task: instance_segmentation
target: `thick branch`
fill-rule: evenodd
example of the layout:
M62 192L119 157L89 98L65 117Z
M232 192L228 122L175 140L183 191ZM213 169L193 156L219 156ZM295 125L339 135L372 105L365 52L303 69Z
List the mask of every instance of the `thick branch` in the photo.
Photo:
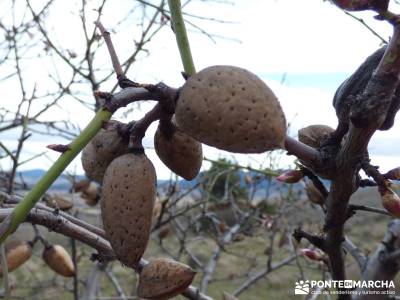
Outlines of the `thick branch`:
M351 122L348 134L336 158L336 176L332 179L331 189L327 201L327 211L325 229L327 233L326 237L327 251L331 265L332 276L334 280L344 280L346 277L345 270L344 257L341 248L342 243L345 241L343 230L347 217L348 204L350 197L358 187L358 174L367 149L368 144L372 136L385 120L392 98L399 83L400 66L399 31L398 25L396 26L394 35L385 53L381 62L361 95L357 95L358 105L352 106L351 117ZM338 299L350 299L350 295L341 295Z
M315 149L292 138L288 136L287 136L285 140L285 148L288 152L289 155L294 155L298 158L308 167L314 170L318 169L321 167L322 161L321 163L321 158L319 152Z
M97 227L71 215L62 211L58 211L57 214L71 222L81 227L90 231L95 234L101 236L99 237L105 238L105 234L103 230ZM8 205L12 206L20 202L23 198L15 195L11 196L4 192L0 191L0 202L4 200L4 208ZM44 210L50 213L55 214L55 209L49 207L41 203L37 203L34 207L34 209L39 209Z

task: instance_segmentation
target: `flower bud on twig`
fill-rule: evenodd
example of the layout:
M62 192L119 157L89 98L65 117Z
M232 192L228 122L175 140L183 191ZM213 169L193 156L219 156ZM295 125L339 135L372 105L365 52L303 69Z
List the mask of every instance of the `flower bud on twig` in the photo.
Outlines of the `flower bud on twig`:
M400 198L388 185L384 187L379 187L379 191L381 196L382 206L393 216L397 218L400 218Z
M278 181L291 184L299 182L304 176L302 172L299 170L291 170L284 173L283 173L277 177L276 178Z
M310 260L319 261L323 261L324 259L324 254L320 251L316 249L304 248L302 249L300 249L300 255L309 258Z

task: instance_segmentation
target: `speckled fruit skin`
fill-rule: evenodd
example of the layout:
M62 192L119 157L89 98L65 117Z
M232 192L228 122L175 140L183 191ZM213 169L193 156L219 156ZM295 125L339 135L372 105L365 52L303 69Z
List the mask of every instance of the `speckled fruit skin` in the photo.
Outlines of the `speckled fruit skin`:
M283 147L286 131L286 121L280 105L272 90L260 79L249 71L237 67L227 66L211 66L197 73L188 79L181 90L177 101L175 115L177 124L183 131L202 143L232 152L243 153L258 153Z
M202 145L197 141L183 132L174 125L173 133L169 136L163 133L162 129L159 126L155 134L154 141L155 150L161 160L171 171L187 180L193 180L198 174L201 167L203 158L202 149Z
M18 241L11 241L6 244L5 247L6 254L7 260L8 272L11 272L20 266L24 263L31 257L32 253L32 249L30 245L26 242ZM2 277L2 270L0 265L0 274Z
M83 148L81 159L82 165L88 178L101 183L106 169L113 159L128 152L128 141L119 136L116 128L120 122L113 120L108 122L107 129L101 129L84 149Z
M58 245L52 245L44 250L42 255L43 259L46 263L53 271L62 276L67 277L71 277L75 275L75 268L72 260L70 256L66 250L62 246Z
M322 141L330 134L336 131L332 128L326 125L310 125L310 126L303 128L298 131L298 137L299 141L305 144L314 148L319 148Z
M101 204L101 211L104 229L107 237L111 245L119 260L128 267L136 268L137 264L142 256L147 246L151 230L153 209L156 196L156 175L154 167L150 160L143 154L128 153L113 160L106 171L103 182Z
M165 299L169 299L183 292L192 282L196 273L188 266L167 258L158 258L151 261L145 266L140 274L139 280L138 293L139 297L147 299L153 299L158 300Z

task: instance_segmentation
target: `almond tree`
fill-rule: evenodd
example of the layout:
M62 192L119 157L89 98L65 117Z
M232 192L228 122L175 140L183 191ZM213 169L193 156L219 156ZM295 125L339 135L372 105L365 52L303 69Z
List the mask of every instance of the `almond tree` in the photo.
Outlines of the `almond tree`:
M397 218L400 214L400 200L391 187L391 180L399 179L397 168L383 175L378 168L371 165L367 149L370 139L377 130L387 130L391 128L400 105L397 90L400 76L399 52L399 16L388 11L389 1L365 0L332 1L344 10L371 10L377 13L377 19L393 24L394 32L389 44L369 57L352 76L338 88L333 102L339 121L335 130L309 128L303 132L300 141L286 136L286 120L278 100L271 89L255 75L246 70L231 66L215 66L196 72L191 54L179 1L169 0L172 25L181 55L186 83L178 89L163 84L141 84L127 79L117 56L108 31L99 20L97 25L107 45L118 83L122 90L118 92L93 91L100 107L95 116L83 131L69 145L52 145L51 149L62 153L59 158L42 178L15 208L1 211L3 221L0 226L0 233L2 242L25 221L40 224L90 245L98 251L97 259L101 261L117 259L140 274L139 286L140 296L148 298L172 297L181 293L189 299L211 299L190 285L195 274L189 268L175 261L163 260L145 261L142 257L150 237L152 212L155 204L155 171L143 148L142 140L146 131L152 122L160 120L160 134L165 140L161 157L170 168L183 177L200 171L198 161L201 156L201 143L232 152L255 153L284 149L299 159L301 176L308 176L322 196L318 202L324 210L324 231L315 235L298 228L293 235L298 241L305 239L322 251L303 251L304 255L327 265L333 280L346 280L344 248L359 262L363 280L393 280L398 271L400 223L396 220L390 223L382 245L367 259L344 235L345 224L357 210L363 210L388 214ZM84 164L89 177L102 181L103 191L101 196L104 231L69 216L50 214L44 210L32 210L40 198L76 155L84 148L88 154L84 157ZM152 100L157 102L142 120L111 126L109 121L113 113L131 103L142 100ZM368 207L349 205L350 196L359 188L366 185L378 187L386 211ZM222 241L211 257L201 284L201 289L205 290L223 246L231 241L238 227L234 226L222 235ZM111 128L125 144L123 153L111 150L113 143L108 146L94 147L93 141ZM360 294L353 299L387 299L385 295ZM177 152L194 163L183 165L172 157ZM283 174L281 180L294 183L297 173ZM109 160L104 168L98 156L104 150ZM352 299L345 289L339 288L339 299ZM329 192L325 189L318 178L330 180ZM362 180L359 173L362 169L372 180ZM251 280L240 287L236 295L255 281ZM263 276L273 269L271 265L259 276ZM283 266L296 257L283 261ZM194 164L198 168L188 171Z

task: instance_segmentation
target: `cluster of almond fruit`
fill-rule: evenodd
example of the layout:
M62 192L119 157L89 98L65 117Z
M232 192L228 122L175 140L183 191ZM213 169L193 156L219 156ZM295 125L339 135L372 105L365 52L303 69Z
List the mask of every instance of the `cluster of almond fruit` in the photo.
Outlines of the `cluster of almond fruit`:
M259 78L247 70L230 66L214 66L205 69L189 77L179 92L175 105L175 113L169 121L160 122L154 138L155 149L158 156L170 170L187 180L193 180L200 171L202 160L202 143L227 151L241 153L259 153L283 147L286 134L286 121L279 102L270 88ZM139 262L145 251L150 237L153 211L156 197L156 172L154 166L143 151L130 151L127 139L118 133L118 121L113 121L100 130L82 152L82 164L88 178L101 183L101 211L104 229L117 258L126 266L137 269ZM148 299L167 299L180 293L192 282L195 273L186 265L167 259L154 259L141 272L138 296Z
M44 261L47 265L51 269L58 274L65 277L71 277L75 275L75 268L72 260L70 256L66 250L60 245L55 245L47 244L43 250L42 257ZM5 247L8 272L11 272L16 269L27 261L32 255L32 248L33 244L29 242L19 241L11 241L6 244ZM0 267L0 275L4 274L3 273L1 266Z
M100 196L100 189L99 185L95 182L87 179L84 179L73 183L72 191L79 194L79 195L84 201L88 206L95 206L99 202ZM43 199L47 206L52 207L50 208L58 209L62 211L69 211L73 208L74 204L71 198L68 198L63 195L56 193L52 194L46 194Z

